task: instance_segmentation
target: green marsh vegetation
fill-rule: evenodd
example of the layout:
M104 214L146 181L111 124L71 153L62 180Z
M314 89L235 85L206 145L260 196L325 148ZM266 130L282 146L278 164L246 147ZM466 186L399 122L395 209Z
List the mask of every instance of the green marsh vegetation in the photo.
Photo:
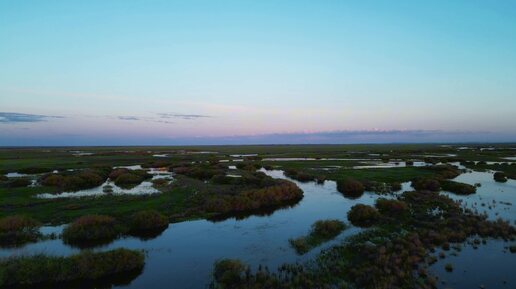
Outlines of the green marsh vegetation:
M101 215L86 215L79 218L67 226L63 231L62 237L65 243L81 247L89 247L95 245L105 244L109 243L115 239L120 235L122 230L121 227L113 217Z
M483 215L478 215L469 210L462 208L459 203L440 193L429 191L411 191L402 193L396 200L379 199L375 207L363 205L355 205L350 213L360 215L360 225L364 224L372 228L347 239L344 243L324 251L310 264L286 264L280 267L277 273L271 273L262 269L252 273L245 273L245 265L240 263L239 277L222 282L214 276L214 284L220 288L364 288L368 289L385 288L435 288L438 280L428 272L428 266L437 260L434 254L436 248L449 246L449 243L462 243L473 237L496 238L507 240L515 240L516 230L509 222L500 220L490 221ZM218 276L223 275L224 268L219 267Z
M17 246L22 245L29 242L36 242L41 235L39 232L39 228L41 225L39 222L27 216L21 215L13 215L1 218L0 219L0 246Z
M85 282L98 280L119 274L130 275L132 274L133 278L141 273L145 263L145 255L140 251L121 249L111 250L111 251L95 253L89 251L85 251L78 254L66 257L55 257L43 255L23 256L18 256L2 259L0 259L0 287L16 287L20 286L41 287L50 286L57 288L56 286L66 286L72 282Z
M320 220L315 222L312 226L310 233L306 236L290 239L289 241L291 245L295 249L298 254L303 254L309 251L313 248L338 236L342 231L346 229L346 224L339 220Z
M401 288L428 288L435 280L425 269L435 249L475 236L514 239L514 228L501 221L489 221L462 208L460 212L436 191L443 190L461 194L471 194L472 187L451 180L463 171L441 163L461 162L471 169L501 171L510 179L515 167L505 160L515 152L501 147L493 151L482 151L481 146L465 151L430 145L339 145L317 146L249 146L77 148L93 155L75 156L65 148L0 149L0 216L5 217L23 213L44 223L63 224L87 215L104 215L113 218L117 237L167 228L169 222L232 215L236 213L255 214L298 202L304 193L292 182L276 180L255 171L261 168L283 170L292 178L301 182L331 180L342 183L351 178L363 185L363 190L384 193L398 191L402 182L412 181L421 183L414 192L392 195L395 199L379 199L376 204L365 209L354 209L353 223L369 226L361 234L326 251L313 260L314 267L309 268L299 264L282 266L276 275L263 269L252 273L244 263L230 262L220 266L214 279L225 288L323 288L349 285L358 288L373 288L377 286ZM82 190L110 180L114 182L122 175L129 174L117 184L133 186L149 178L146 171L120 169L114 175L115 167L140 165L144 168L160 168L176 173L173 183L160 181L155 184L160 193L151 195L105 195L94 197L45 199L36 198L37 194ZM423 167L413 166L392 168L354 169L362 160L400 162L404 160L425 161L436 165ZM5 176L8 172L31 173L36 175L22 178L39 180L37 187L29 187L27 182L18 186L4 186L5 182L15 180ZM297 158L315 158L311 161L269 161L264 158ZM259 154L237 163L230 154ZM168 154L166 158L155 159L152 154ZM437 181L432 185L424 185L428 179ZM201 153L206 151L217 152L209 155ZM235 165L236 169L228 169L228 165ZM486 161L475 165L474 160ZM441 216L436 219L429 212ZM434 188L436 192L427 191Z

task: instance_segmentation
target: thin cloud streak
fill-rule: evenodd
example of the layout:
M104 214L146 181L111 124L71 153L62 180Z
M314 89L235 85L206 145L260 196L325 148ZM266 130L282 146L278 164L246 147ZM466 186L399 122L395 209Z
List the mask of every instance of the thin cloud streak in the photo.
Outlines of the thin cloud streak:
M46 121L50 118L65 118L62 116L45 115L33 114L23 113L5 112L0 112L0 123L29 123Z

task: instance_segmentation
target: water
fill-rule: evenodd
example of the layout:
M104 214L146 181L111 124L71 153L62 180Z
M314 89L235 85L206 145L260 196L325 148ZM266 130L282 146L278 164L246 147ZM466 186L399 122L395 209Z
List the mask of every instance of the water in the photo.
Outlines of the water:
M495 182L493 179L493 172L478 172L472 171L461 174L453 180L473 185L478 183L482 186L477 188L476 194L465 196L456 195L452 193L444 192L453 199L462 201L463 206L477 211L482 214L486 213L489 219L494 220L500 217L500 218L514 222L516 219L516 180L509 180L504 183Z
M428 269L429 271L439 277L438 288L443 289L448 288L461 289L482 288L481 285L485 288L516 288L516 281L514 276L516 265L516 255L509 253L507 247L512 243L501 240L495 240L491 239L485 244L480 244L476 250L469 244L464 245L456 257L452 255L453 250L450 250L445 259L440 259ZM446 272L445 267L449 262L453 267L453 272Z
M336 182L326 181L323 186L313 182L303 183L294 181L304 192L304 198L296 205L290 208L280 209L267 216L252 216L238 220L234 218L218 222L199 220L171 224L160 236L146 241L133 237L119 239L112 243L94 250L107 250L122 247L133 249L142 249L146 251L146 264L143 272L127 286L114 286L114 288L170 288L171 284L176 288L206 288L210 281L213 263L222 258L238 258L256 269L259 264L267 266L272 270L285 263L303 262L312 259L322 250L340 242L349 236L358 233L361 229L351 226L335 239L320 246L304 255L297 255L289 245L288 239L306 235L315 221L323 219L338 219L347 223L347 213L353 205L360 203L372 205L379 196L373 193L366 192L358 199L347 199L336 190ZM479 284L485 284L487 288L514 288L515 277L508 273L514 266L515 256L503 251L507 243L490 239L486 245L481 245L478 250L464 248L459 254L439 261L429 269L454 288L478 288ZM461 175L455 180L473 184L478 182L482 184L476 195L464 196L449 195L456 199L462 199L466 206L477 202L476 207L480 206L479 200L486 202L496 200L497 206L487 212L494 218L497 211L501 217L514 221L516 217L515 207L498 204L500 201L516 203L516 185L513 180L503 184L493 182L492 173L471 172ZM59 239L55 239L27 245L20 248L0 249L0 256L6 256L22 254L43 253L54 255L68 255L79 251L65 244ZM283 172L278 170L262 171L275 178L285 178ZM60 233L63 226L41 228L46 233ZM452 273L444 272L444 264L452 262L456 270ZM504 287L499 284L505 278L510 286ZM411 190L409 183L403 183L403 190ZM441 288L451 287L440 284Z

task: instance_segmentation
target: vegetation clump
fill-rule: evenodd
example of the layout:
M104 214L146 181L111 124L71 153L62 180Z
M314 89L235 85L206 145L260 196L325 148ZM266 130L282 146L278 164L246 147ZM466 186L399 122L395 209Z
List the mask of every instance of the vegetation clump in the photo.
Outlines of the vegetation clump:
M507 182L507 177L504 172L495 172L493 176L493 179L497 182Z
M367 205L359 204L355 204L350 210L347 215L348 219L353 225L361 227L369 227L378 223L380 218L380 214L377 209L371 206Z
M153 177L147 171L143 170L131 170L124 168L119 168L114 170L109 174L109 178L114 181L117 186L124 188L130 188L140 184L145 180Z
M242 263L241 261L232 259L224 259L217 261L214 265L213 276L215 281L219 287L224 288L239 288L239 286L243 285L246 277L246 272L249 270L247 266Z
M284 171L285 176L296 180L301 182L305 182L314 181L317 179L315 175L309 174L305 172L293 169L288 169Z
M216 195L207 199L204 206L207 211L210 212L225 214L231 212L242 212L281 206L299 201L303 196L303 191L293 183L289 181L283 180L274 185L259 189L248 190L236 195Z
M101 215L86 215L77 219L66 227L63 231L63 239L65 243L82 247L88 247L108 243L117 238L121 232L121 228L113 217Z
M169 225L169 221L167 217L157 211L153 210L146 210L135 213L131 216L130 223L129 228L130 226L129 233L132 235L139 236L145 238L150 238L154 237L164 231Z
M313 248L325 242L334 238L342 232L346 227L346 226L342 221L338 220L319 220L314 223L310 232L307 236L304 236L289 240L290 243L294 248L298 254L303 254L309 251Z
M382 198L380 198L376 200L375 206L382 215L393 217L398 217L406 215L408 212L408 206L405 202L398 200L394 200Z
M28 286L35 287L47 285L51 285L58 286L68 282L77 281L92 281L118 274L133 272L141 272L144 266L144 254L139 251L123 249L110 250L112 251L94 253L87 251L67 257L58 257L41 255L12 257L0 260L0 287Z
M68 172L62 174L58 173L46 174L40 178L40 183L45 186L49 186L56 187L62 191L75 191L97 187L103 184L107 178L109 174L108 169L104 168L99 168L95 169L86 169L78 171Z
M451 192L460 195L466 195L475 194L476 192L476 186L471 185L459 182L451 181L448 180L446 181L441 182L441 186L443 190Z
M0 245L5 246L15 246L24 244L24 243L37 241L37 240L41 234L39 232L40 223L37 221L29 217L21 215L15 215L11 216L8 216L0 219Z
M364 185L361 182L351 178L345 178L347 179L339 180L337 182L337 190L342 193L345 197L352 198L352 199L359 198L364 193L365 189Z
M419 177L412 180L411 185L414 189L418 190L439 191L441 188L441 184L439 180L432 178Z

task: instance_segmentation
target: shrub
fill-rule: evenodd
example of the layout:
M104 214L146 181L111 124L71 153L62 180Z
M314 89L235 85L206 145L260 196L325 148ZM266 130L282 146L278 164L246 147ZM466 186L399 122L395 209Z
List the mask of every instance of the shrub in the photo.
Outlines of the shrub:
M342 221L338 220L320 220L315 222L312 226L312 234L326 239L335 237L337 235L344 230L346 226L345 225Z
M459 195L468 195L476 193L476 188L475 186L459 182L451 181L445 181L441 182L442 189L446 191L452 192Z
M337 190L342 193L345 197L352 198L356 198L361 197L365 189L364 185L360 182L351 178L345 178L347 179L337 181Z
M40 223L37 221L29 217L20 215L15 215L6 217L0 219L0 245L12 246L19 245L29 242L36 241L40 235L39 231Z
M313 181L317 178L313 175L309 174L308 173L292 169L288 169L284 171L285 176L297 180L301 182L306 182Z
M402 201L396 200L391 200L383 198L378 198L376 202L375 206L381 214L389 216L399 216L404 214L408 212L408 207L406 203Z
M377 223L379 219L380 215L377 209L371 206L360 204L358 204L353 206L347 215L348 219L353 225L361 227L369 227Z
M244 279L244 274L248 268L242 262L238 260L228 259L223 259L215 263L214 268L213 275L215 282L223 286L223 288L232 288L242 283Z
M426 178L418 177L411 181L411 186L417 190L421 190L438 191L440 190L441 186L440 182L438 180L430 178Z
M130 230L133 232L145 231L160 230L166 228L169 224L168 218L164 215L155 210L146 210L135 213L131 218L130 223Z
M91 281L117 274L139 271L144 268L144 254L139 251L123 249L110 250L112 251L95 253L88 251L67 257L58 257L41 255L12 257L0 261L0 287L29 286L36 288L38 285L47 284L57 284L65 282L91 280Z
M166 178L160 178L152 180L153 186L156 187L162 187L168 185L171 180Z
M130 170L126 168L117 168L113 170L112 170L108 177L109 177L109 179L113 180L113 181L117 179L120 175L125 174L130 172Z
M145 179L140 175L135 174L131 173L125 173L118 176L115 181L115 184L120 187L127 188L133 187L142 183Z
M397 182L392 182L394 183L390 183L391 191L396 192L396 191L400 191L402 188L402 187L401 183Z
M92 188L102 185L107 178L108 177L108 173L105 168L99 168L97 169L87 169L80 171L75 171L69 174L49 174L45 175L40 178L40 183L46 186L52 186L57 187L61 190L70 191L75 191Z
M120 233L120 228L117 224L115 219L109 216L99 215L87 215L79 218L67 226L63 231L63 238L64 242L72 245L76 245L80 247L85 247L108 243L118 237Z
M442 164L444 165L434 165L428 168L435 171L436 171L439 176L445 179L452 179L460 175L461 171L456 167L451 165Z
M6 181L10 179L6 176L4 175L3 175L0 174L0 182Z
M494 180L497 182L507 182L507 178L504 172L495 172L493 176Z

